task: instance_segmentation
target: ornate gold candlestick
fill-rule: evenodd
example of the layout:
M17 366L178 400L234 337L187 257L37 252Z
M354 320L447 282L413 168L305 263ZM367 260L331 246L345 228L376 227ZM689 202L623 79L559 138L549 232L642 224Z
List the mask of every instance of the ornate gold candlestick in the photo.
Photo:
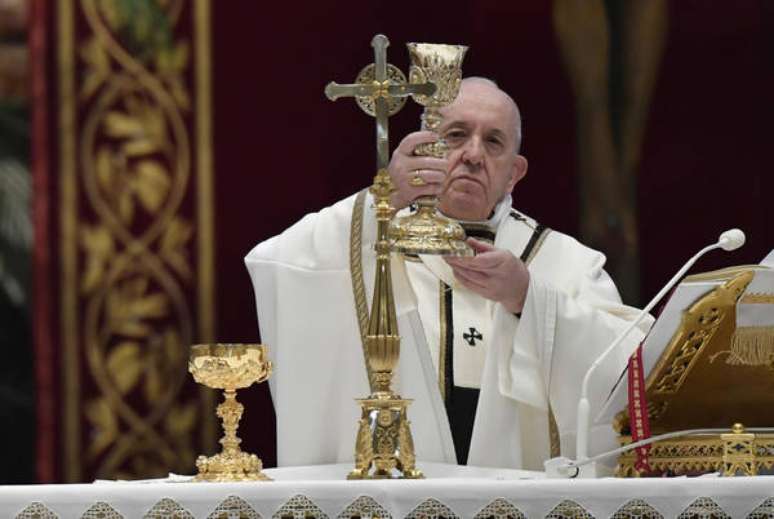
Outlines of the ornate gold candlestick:
M267 357L265 346L253 344L202 344L192 346L189 363L189 369L196 382L210 387L224 390L224 400L217 408L217 415L223 422L224 435L220 442L223 447L222 452L211 457L199 456L196 463L199 472L193 481L215 481L219 482L261 480L270 480L262 472L262 462L256 455L243 452L239 446L241 442L236 433L244 409L242 405L236 401L236 390L267 379L271 375L272 366Z
M401 478L424 478L423 474L415 466L415 453L407 412L411 400L403 399L392 391L391 384L394 370L399 358L400 345L392 286L390 264L390 248L387 236L387 230L393 211L390 205L390 194L393 189L387 169L379 169L370 192L374 195L378 230L378 240L376 244L377 262L374 293L367 335L365 339L366 361L370 370L371 394L368 398L358 400L362 409L356 441L355 469L348 475L348 479L370 479L391 478L395 469ZM375 472L369 474L372 465Z
M438 133L442 120L440 109L453 101L458 94L462 75L461 68L462 61L467 50L467 46L423 43L408 43L411 65L409 73L409 79L411 83L433 82L437 87L436 92L430 96L414 94L413 99L425 107L422 117L422 129ZM465 242L466 236L462 227L459 223L440 214L437 210L438 200L437 196L425 196L416 200L417 212L409 216L394 219L390 226L389 233L392 251L411 254L431 254L461 256L469 256L473 254L472 250ZM418 146L414 153L417 155L443 158L449 150L443 139L436 142Z
M423 473L415 468L415 456L407 410L410 400L403 399L391 390L392 375L398 360L400 345L390 269L390 247L387 232L394 211L390 204L390 194L393 188L387 167L389 161L388 118L403 106L399 99L412 94L432 95L436 86L426 82L406 84L401 71L386 62L386 48L390 43L384 35L377 35L372 39L375 61L360 73L356 84L348 85L329 84L324 92L332 100L345 96L355 96L362 110L376 118L377 171L371 191L374 196L377 221L376 266L375 285L368 330L363 344L371 390L368 398L358 400L362 408L355 448L355 467L347 479L398 478L421 478Z

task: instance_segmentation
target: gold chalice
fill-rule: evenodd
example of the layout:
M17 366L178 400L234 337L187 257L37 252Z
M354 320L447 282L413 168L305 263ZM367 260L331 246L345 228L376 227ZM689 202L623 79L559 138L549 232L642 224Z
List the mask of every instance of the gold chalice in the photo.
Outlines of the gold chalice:
M226 482L270 479L262 473L262 462L256 455L243 452L239 447L241 442L236 433L244 408L236 399L236 390L265 380L271 375L272 365L267 357L266 346L255 344L200 344L192 346L189 362L189 370L195 381L209 387L224 390L224 400L217 408L217 416L222 419L224 435L220 442L223 447L221 453L209 457L201 456L197 458L196 465L199 472L193 481L203 481Z
M458 94L462 76L461 65L467 50L467 46L423 43L407 43L411 64L409 75L410 84L420 84L430 81L436 85L436 92L432 95L412 94L414 100L425 107L422 117L422 129L432 131L438 134L442 119L440 109L453 101ZM430 254L460 256L469 256L473 254L472 250L465 242L466 234L459 223L440 214L437 210L438 198L434 196L426 196L416 199L417 212L409 216L393 219L390 225L389 232L391 250L406 254ZM416 155L443 158L449 150L442 139L434 143L421 145L414 151Z

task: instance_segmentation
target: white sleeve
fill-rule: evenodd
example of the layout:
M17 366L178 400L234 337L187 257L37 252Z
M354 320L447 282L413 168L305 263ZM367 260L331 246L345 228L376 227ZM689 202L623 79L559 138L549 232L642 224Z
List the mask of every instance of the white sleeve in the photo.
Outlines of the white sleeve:
M506 366L500 366L500 389L503 394L537 407L546 408L550 401L560 432L572 432L575 426L576 410L581 384L587 370L594 361L638 314L638 310L623 304L613 282L603 268L605 261L604 255L580 244L572 238L553 232L546 239L536 258L545 255L539 265L530 266L531 276L524 308L514 334L513 350ZM628 360L626 356L613 353L597 368L589 388L592 416L596 416ZM639 342L652 323L652 319L646 319L624 342Z

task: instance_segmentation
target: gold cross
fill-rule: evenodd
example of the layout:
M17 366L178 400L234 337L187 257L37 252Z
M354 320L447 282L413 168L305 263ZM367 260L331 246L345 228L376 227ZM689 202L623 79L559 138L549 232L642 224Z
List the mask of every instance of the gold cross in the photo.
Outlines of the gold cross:
M399 110L402 105L391 111L388 102L392 99L404 98L410 95L417 94L428 96L432 95L436 89L435 84L428 82L420 84L407 84L405 78L399 69L387 63L386 58L386 50L389 45L388 37L378 33L372 40L371 45L374 49L374 63L363 69L358 77L372 76L372 80L353 84L338 84L334 82L330 82L325 89L326 96L332 101L342 97L368 98L373 104L374 108L373 113L364 107L365 111L376 118L377 162L377 171L387 168L389 158L388 118ZM399 78L388 78L388 67L394 76L399 74Z

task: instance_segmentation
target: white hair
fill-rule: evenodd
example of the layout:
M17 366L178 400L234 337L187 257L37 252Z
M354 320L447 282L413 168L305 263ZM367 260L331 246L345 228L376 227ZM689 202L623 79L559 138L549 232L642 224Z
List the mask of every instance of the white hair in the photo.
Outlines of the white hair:
M496 81L482 76L471 76L463 79L462 83L472 83L484 85L491 87L503 93L513 107L515 116L515 125L514 129L515 137L515 147L517 155L520 151L522 142L523 128L521 115L518 106L512 97L506 92L500 88Z

